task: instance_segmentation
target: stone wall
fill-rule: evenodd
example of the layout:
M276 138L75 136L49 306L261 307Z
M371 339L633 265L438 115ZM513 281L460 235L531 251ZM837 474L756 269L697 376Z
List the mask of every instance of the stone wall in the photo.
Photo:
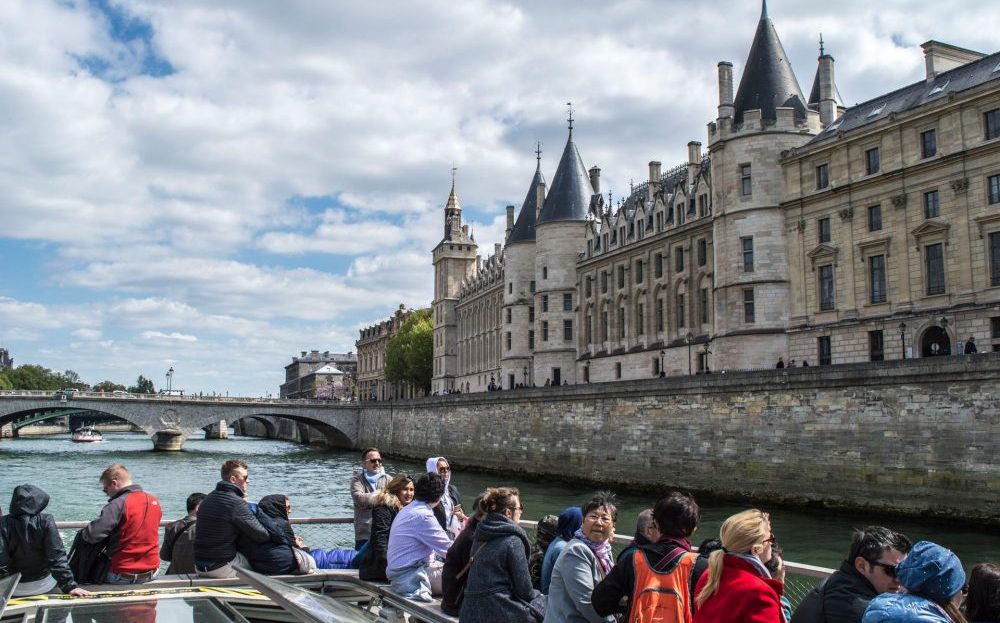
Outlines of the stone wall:
M997 461L1000 390L1000 354L985 355L687 377L428 398L423 400L365 405L359 416L358 446L375 445L387 454L420 458L443 453L458 466L660 491L672 486L727 498L941 516L959 515L974 521L1000 523L1000 466Z

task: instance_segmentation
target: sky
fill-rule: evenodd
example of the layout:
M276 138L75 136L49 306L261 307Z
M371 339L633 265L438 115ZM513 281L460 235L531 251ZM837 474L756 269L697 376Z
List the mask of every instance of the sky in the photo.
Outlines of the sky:
M646 177L649 160L661 161L665 170L685 160L688 140L703 141L717 106L716 62L730 60L738 82L760 13L757 2L679 0L533 1L469 0L393 2L204 0L3 0L0 4L0 342L19 363L76 371L86 381L131 384L140 373L164 387L170 366L175 390L255 396L277 393L287 364L302 351L354 352L359 329L386 318L399 306L428 307L432 296L431 250L441 238L445 204L455 166L459 201L485 258L504 234L506 204L520 206L534 173L536 140L542 143L542 171L550 180L566 139L566 102L574 103L574 139L587 167L602 167L602 190L619 197ZM989 53L999 46L1000 4L964 1L852 0L820 3L772 0L767 7L806 96L815 73L820 33L836 62L837 85L848 106L923 78L922 42L934 39Z

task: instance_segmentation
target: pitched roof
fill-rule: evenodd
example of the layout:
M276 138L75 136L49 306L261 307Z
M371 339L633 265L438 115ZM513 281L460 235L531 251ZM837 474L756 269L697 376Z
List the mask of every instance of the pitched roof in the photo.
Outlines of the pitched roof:
M537 202L537 185L546 183L540 168L540 159L532 181L529 188L514 226L506 240L506 244L535 241L535 224L538 207Z
M845 113L812 140L809 145L824 141L836 136L840 132L847 132L888 117L894 114L898 114L978 86L990 81L1000 80L1000 52L996 52L981 59L939 74L930 82L923 80L848 108Z
M734 102L735 111L734 118L736 124L742 123L745 111L761 109L762 119L775 121L777 118L776 107L791 107L795 109L795 119L806 119L806 102L779 38L772 22L768 17L765 3Z
M594 194L588 173L573 140L571 129L565 148L558 165L542 209L537 218L537 224L553 221L570 220L585 220L589 212L591 199Z

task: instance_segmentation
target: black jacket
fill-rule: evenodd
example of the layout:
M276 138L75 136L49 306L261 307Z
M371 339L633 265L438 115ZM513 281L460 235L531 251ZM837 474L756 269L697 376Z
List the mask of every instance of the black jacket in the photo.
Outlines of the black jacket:
M50 497L41 489L32 485L21 485L14 489L10 505L10 514L0 518L0 542L6 542L6 554L9 559L9 573L20 573L24 582L37 581L50 574L55 578L61 590L67 593L78 587L69 566L66 552L52 515L44 512ZM0 551L0 560L5 556Z
M444 503L436 505L433 509L433 512L442 528L447 532L448 519L445 515ZM446 491L445 495L449 496L454 506L457 506L461 504L461 497L456 487L449 484Z
M284 539L280 534L276 536L269 532L253 514L244 499L242 490L231 482L220 481L215 488L203 501L198 512L198 525L194 543L195 562L211 565L225 564L233 560L237 552L237 537L242 535L251 542L260 543L270 541L283 543Z
M265 513L282 533L287 543L293 546L295 545L295 536L289 520L286 504L287 497L280 494L273 494L261 498L258 504L258 508Z
M629 613L630 601L635 589L635 569L633 556L621 557L611 571L593 590L591 602L598 615L604 616ZM690 544L667 537L657 542L640 545L631 552L640 551L646 556L646 560L651 567L655 567L665 557L677 555L678 549L690 551ZM691 574L693 575L698 572L697 563ZM694 584L689 581L689 587Z
M258 504L255 516L270 535L270 539L263 542L255 542L244 535L239 535L237 543L238 550L246 556L253 570L269 575L292 574L297 570L297 563L293 553L294 537L290 543L279 524L265 511L263 504ZM282 511L284 508L284 495L282 499ZM290 525L288 529L291 532Z
M839 569L806 596L792 616L791 623L860 623L870 601L876 597L878 593L868 580L860 574L850 561L843 561Z
M460 578L456 578L471 558L473 541L476 533L476 527L479 523L474 514L450 547L446 555L442 571L442 588L441 609L446 613L453 616L458 616L462 601L463 590L468 578L468 571Z
M371 534L367 550L359 562L359 579L367 581L387 582L386 572L387 562L387 549L391 524L398 513L398 509L381 504L372 509L372 517Z

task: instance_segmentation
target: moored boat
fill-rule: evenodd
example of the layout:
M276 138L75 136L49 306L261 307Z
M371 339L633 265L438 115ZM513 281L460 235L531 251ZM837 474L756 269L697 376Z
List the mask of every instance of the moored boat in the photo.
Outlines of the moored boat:
M103 437L102 433L92 426L83 426L74 431L72 437L72 442L85 443L98 442L103 441Z

